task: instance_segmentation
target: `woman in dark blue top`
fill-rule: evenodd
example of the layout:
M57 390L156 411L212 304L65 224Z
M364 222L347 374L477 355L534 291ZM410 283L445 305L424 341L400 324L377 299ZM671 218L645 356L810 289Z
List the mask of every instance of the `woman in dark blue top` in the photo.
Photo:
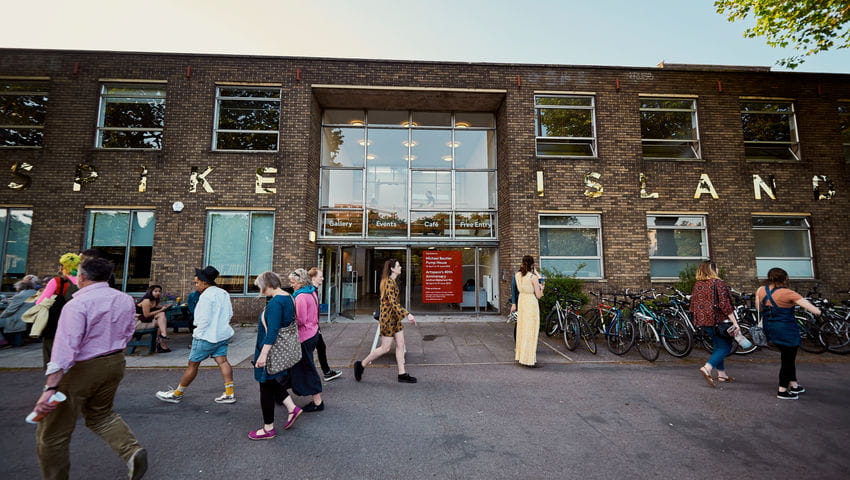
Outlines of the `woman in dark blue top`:
M265 367L270 349L276 340L280 329L289 325L295 320L295 307L291 296L281 288L280 278L275 272L267 271L258 276L255 284L264 296L270 299L260 317L254 357L254 375L260 386L260 399L264 425L261 429L251 431L248 435L249 439L256 440L270 439L275 437L274 418L275 403L284 404L289 413L284 429L289 429L302 412L293 402L287 391L290 385L290 377L288 369L273 375L267 373Z

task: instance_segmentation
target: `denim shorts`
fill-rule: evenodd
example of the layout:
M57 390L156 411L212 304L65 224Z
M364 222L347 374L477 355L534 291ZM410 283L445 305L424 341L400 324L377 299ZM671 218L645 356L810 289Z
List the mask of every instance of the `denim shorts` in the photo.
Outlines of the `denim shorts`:
M222 342L213 343L200 339L193 338L189 360L191 362L201 362L206 359L212 357L226 356L227 354L229 339L221 341Z

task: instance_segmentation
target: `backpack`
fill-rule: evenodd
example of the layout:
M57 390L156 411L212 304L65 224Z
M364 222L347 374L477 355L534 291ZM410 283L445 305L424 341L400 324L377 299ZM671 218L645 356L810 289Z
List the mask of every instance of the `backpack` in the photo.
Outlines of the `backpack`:
M47 323L41 335L42 338L53 339L55 335L58 326L58 322L64 305L72 298L72 294L78 290L78 287L71 281L61 276L57 276L53 278L58 282L58 286L56 290L54 303L49 310Z

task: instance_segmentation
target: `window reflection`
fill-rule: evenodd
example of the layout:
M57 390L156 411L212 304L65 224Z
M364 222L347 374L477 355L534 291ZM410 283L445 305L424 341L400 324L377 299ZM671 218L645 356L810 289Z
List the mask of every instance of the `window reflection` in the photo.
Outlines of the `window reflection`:
M411 165L416 168L427 168L452 169L453 148L452 150L452 132L449 130L434 130L414 129L411 133L412 142L411 147L412 154L416 155L416 159Z

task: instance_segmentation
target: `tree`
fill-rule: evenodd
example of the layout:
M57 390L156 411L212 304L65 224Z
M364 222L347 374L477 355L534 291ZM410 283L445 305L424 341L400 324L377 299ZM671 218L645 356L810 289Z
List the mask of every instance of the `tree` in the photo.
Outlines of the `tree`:
M752 15L757 23L743 33L747 38L764 37L771 47L792 48L802 53L781 59L777 63L782 66L793 69L803 63L808 56L832 49L850 48L850 0L715 0L716 13L725 14L730 22L744 19Z

